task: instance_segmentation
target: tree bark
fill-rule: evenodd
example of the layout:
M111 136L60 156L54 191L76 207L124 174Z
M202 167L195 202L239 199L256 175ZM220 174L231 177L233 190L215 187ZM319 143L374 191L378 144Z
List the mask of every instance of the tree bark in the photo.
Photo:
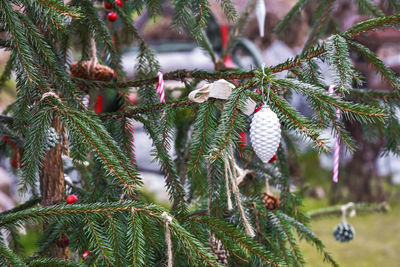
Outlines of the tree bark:
M344 174L346 175L345 179L349 192L349 199L357 202L364 201L368 202L375 201L384 201L385 199L382 186L382 182L377 173L376 164L385 140L376 133L376 138L371 138L365 137L361 124L357 122L345 122L346 127L355 139L359 147L354 154L351 160L345 168ZM375 187L371 187L373 183Z
M43 206L47 206L55 204L62 202L65 198L65 191L64 176L61 156L62 152L61 142L60 142L46 154L43 164L40 180L40 186L42 199L41 204ZM48 251L48 256L58 258L69 259L69 252L68 247L64 248L58 248L55 243ZM58 117L54 117L52 124L53 127L57 132L60 136L60 121ZM45 230L49 224L45 222L43 226Z

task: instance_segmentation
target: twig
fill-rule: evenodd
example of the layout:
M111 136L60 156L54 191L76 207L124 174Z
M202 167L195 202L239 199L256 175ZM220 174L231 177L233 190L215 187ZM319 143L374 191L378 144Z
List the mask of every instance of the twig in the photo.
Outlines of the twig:
M388 211L391 207L385 202L381 202L383 203L358 203L354 204L354 207L357 212L357 213L364 212L384 212ZM342 205L339 205L310 211L306 214L312 219L314 219L329 216L340 216L342 213L341 209Z

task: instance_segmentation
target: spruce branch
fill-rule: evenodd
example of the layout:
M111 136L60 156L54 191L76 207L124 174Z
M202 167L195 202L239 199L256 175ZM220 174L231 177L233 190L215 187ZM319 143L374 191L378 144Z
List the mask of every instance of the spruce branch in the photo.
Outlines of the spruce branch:
M380 99L386 102L390 100L394 100L399 98L400 97L400 93L398 90L394 91L388 91L384 90L380 91L368 90L358 90L354 89L349 91L349 95L358 99L364 99L369 100L376 99Z
M123 110L115 112L109 113L104 113L99 116L103 119L105 119L116 118L121 116L126 117L130 117L134 116L138 114L143 114L166 108L188 107L196 106L199 104L198 103L188 100L183 100L178 101L175 101L167 103L161 103L149 105L143 105L135 107L129 107Z
M164 80L178 80L193 79L212 80L225 79L229 80L240 79L249 79L255 77L255 73L259 71L259 69L250 71L220 72L208 72L197 70L192 71L184 70L178 70L164 74ZM357 28L351 28L342 35L351 40L363 32L371 31L380 27L390 26L394 24L400 24L400 15L396 15L392 16L369 20L356 24ZM308 60L319 56L327 52L324 44L314 46L300 54L277 65L269 67L269 68L272 73L276 73L291 69L302 64L304 60ZM159 80L154 74L153 78L139 79L124 82L110 83L92 81L73 78L76 83L84 87L107 88L118 88L137 87L154 84ZM343 41L342 37L335 36L334 39L339 39ZM336 51L336 47L335 49L330 51ZM340 42L343 47L343 42Z
M97 154L99 158L107 167L109 171L115 175L123 185L125 190L132 193L135 190L136 184L140 184L140 180L137 171L132 168L126 156L121 152L119 148L97 118L90 111L89 114L84 114L79 111L63 106L61 102L55 101L53 100L51 103L59 116L66 125L69 131L72 131L75 136L82 136L87 144L91 146L93 151Z
M194 23L195 27L194 28L191 35L196 39L201 33L204 28L205 30L205 28L207 24L207 20L210 14L210 5L208 1L204 0L197 0L197 5L193 7Z
M193 220L207 226L215 236L223 243L224 247L228 249L233 252L238 252L236 253L242 254L242 250L252 254L262 260L263 262L276 267L282 264L274 258L267 250L259 246L257 242L252 239L248 238L247 236L232 225L221 220L215 218L205 217L198 217Z
M41 202L41 199L35 197L23 203L12 209L4 211L0 213L0 217L3 217L7 215L8 214L13 213L27 209L31 208L35 206Z
M235 20L237 16L237 12L231 0L218 0L218 1L220 4L225 15L228 20L229 21L233 21Z
M24 28L18 16L18 12L13 10L11 4L7 1L0 1L0 17L3 24L13 37L12 41L12 45L16 47L15 51L18 55L19 61L22 66L27 77L28 82L39 85L44 85L41 81L40 76L35 67L36 63L31 55L34 55L34 53L29 46L29 41L20 29Z
M133 208L130 213L131 213L131 218L128 222L129 228L134 230L132 231L128 231L127 239L129 252L131 254L133 266L145 266L145 248L146 238L142 229L143 225L144 227L142 215L135 211Z
M130 210L134 209L136 211L156 218L158 213L160 217L163 210L154 205L141 204L135 201L119 201L117 202L104 202L85 204L77 204L71 205L61 204L43 207L32 208L8 214L9 215L0 218L0 227L4 227L10 224L14 224L20 221L44 221L53 219L63 215L80 215L84 216L85 213L100 213L104 214Z
M339 266L336 262L326 250L324 245L320 239L305 225L297 220L280 211L278 211L275 215L283 220L288 222L296 229L297 233L301 239L305 239L308 242L315 246L319 252L323 254L324 258L324 260L330 263L335 267Z
M162 142L163 136L160 130L155 127L150 127L150 122L146 120L142 117L134 116L134 119L143 123L145 128L149 134L153 141L155 148L155 153L156 157L162 165L162 169L166 174L165 180L169 191L171 200L173 200L173 204L177 206L180 212L187 213L187 207L185 201L185 193L183 188L171 157L168 153L164 143Z
M231 27L228 40L226 45L221 56L221 58L225 58L231 51L235 44L238 37L239 36L241 36L243 31L247 25L250 18L250 14L252 14L256 6L257 2L257 0L250 0L247 4L245 8L240 15L240 16L235 24Z
M72 18L76 19L81 17L81 14L77 12L78 11L71 8L71 7L66 5L62 2L54 0L39 0L39 1L41 4L50 8L56 12L65 16L68 16Z
M329 21L329 14L331 11L335 0L327 0L329 1L324 1L320 3L317 9L313 24L311 30L311 31L305 44L303 50L303 52L309 49L317 40L319 38L325 33L327 25Z
M367 20L356 24L349 28L345 33L346 36L352 39L363 33L381 28L391 27L396 26L400 24L400 14L396 14L391 16L383 17Z
M96 40L100 41L104 44L111 57L111 67L115 69L121 69L120 63L120 54L116 52L112 40L112 38L106 26L104 21L99 18L98 13L92 1L86 0L73 0L72 4L80 8L82 13L86 15L79 20L79 23L84 24L89 27L87 33L90 34L94 34Z
M381 120L388 115L384 113L384 109L351 102L342 100L338 97L328 95L327 91L326 91L319 87L292 79L276 79L275 82L282 87L290 87L295 89L306 95L310 96L317 100L325 102L332 106L341 110L345 115L349 117L353 117L361 121L374 119Z
M380 74L382 78L386 80L392 87L398 90L400 90L400 86L399 77L380 60L371 50L361 44L352 41L347 41L351 48L352 48L359 54L369 61L373 66Z
M197 112L197 116L194 122L193 127L194 131L189 144L189 158L187 164L188 179L190 186L190 200L196 192L200 195L204 195L207 191L207 185L204 181L204 177L208 177L206 169L206 158L207 152L211 149L211 145L213 141L218 124L218 120L216 116L216 109L214 101L208 101L201 104Z
M358 6L359 11L361 14L365 14L371 17L384 17L385 15L383 11L371 1L369 0L355 0L355 1Z
M38 113L31 115L30 121L33 126L26 134L26 139L23 156L22 163L20 183L22 185L19 190L22 192L27 192L29 186L31 189L35 187L35 183L39 174L39 171L43 165L42 161L44 160L46 151L45 152L46 142L46 133L51 126L52 121L54 113L51 109L42 108Z
M210 162L214 162L218 158L225 152L231 142L238 139L240 130L243 130L244 123L242 123L243 119L242 115L238 112L244 107L245 103L245 87L239 87L234 89L228 100L225 104L224 109L221 115L221 120L223 122L219 125L217 130L215 134L215 139L213 144L211 148L207 153L209 153L209 158Z
M22 267L27 265L21 260L23 259L20 258L15 254L2 242L0 242L0 260L8 266L13 267Z
M302 255L298 246L292 230L290 225L284 220L278 216L273 212L268 212L267 216L268 220L268 226L274 229L274 236L280 240L281 252L282 253L286 254L285 257L288 265L298 266L302 266L305 262L303 255ZM287 250L286 243L288 243L290 247L290 250Z
M205 152L209 150L209 146L211 142L212 135L211 130L215 129L217 121L214 113L214 104L212 101L208 101L201 105L198 111L197 119L194 124L195 131L192 137L190 148L190 157L188 165L189 165L189 172L191 171L195 172L199 171L199 166L204 159Z
M306 6L306 5L310 3L313 0L300 0L296 2L296 3L285 16L278 24L275 28L274 31L279 34L284 32L285 30L288 26L292 19L299 15L302 9L303 10Z
M43 257L40 258L27 261L27 263L29 267L31 266L46 267L46 266L51 267L57 266L66 267L81 267L86 265L63 259L51 258L41 258Z
M189 259L192 263L196 264L200 263L201 265L214 266L223 267L215 260L215 256L213 256L210 249L206 247L197 239L183 227L179 224L174 219L170 225L171 229L171 233L175 235L179 243L184 249L186 253L189 257Z
M81 103L77 103L77 97L81 92L71 85L69 77L64 70L59 67L56 53L49 43L45 40L43 35L39 32L33 21L29 20L28 17L18 13L18 17L19 17L23 25L26 32L26 35L30 36L30 44L36 53L38 58L40 61L40 66L42 67L44 74L48 73L49 77L50 75L54 75L53 79L57 81L57 83L53 84L46 83L46 91L51 87L57 86L57 90L64 94L69 101L70 102L77 106Z
M15 50L13 50L3 70L2 74L0 78L0 91L4 90L3 89L3 85L4 85L6 81L8 81L11 77L12 72L15 67L16 54Z
M326 46L328 62L333 73L333 81L337 88L339 92L346 93L352 88L352 78L351 74L353 73L353 67L351 62L347 44L345 39L339 35L334 35L327 39Z
M86 226L85 228L90 230L85 231L88 232L88 236L90 236L92 240L91 241L96 244L95 249L96 247L95 254L97 249L97 247L100 252L105 261L107 267L111 266L110 265L110 264L114 264L114 259L112 256L111 244L108 244L107 239L103 236L104 234L104 230L103 232L99 225L94 225L94 223L90 218L87 213L83 213L86 220Z
M383 212L387 212L390 208L388 204L386 202L383 202L379 203L355 203L354 205L354 209L359 213ZM310 211L306 214L312 219L316 219L321 218L327 216L340 216L342 213L341 209L342 205L335 205L337 206L333 206Z

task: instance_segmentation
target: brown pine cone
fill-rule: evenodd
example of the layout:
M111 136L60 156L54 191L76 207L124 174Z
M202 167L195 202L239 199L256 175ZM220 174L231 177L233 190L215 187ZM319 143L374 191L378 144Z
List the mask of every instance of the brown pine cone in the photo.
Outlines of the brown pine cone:
M274 210L278 209L280 204L280 198L270 193L266 193L264 192L263 198L262 200L264 204L266 209L269 210Z
M212 251L217 258L217 262L223 265L227 265L228 263L228 258L229 254L228 251L226 251L222 245L221 241L214 238L211 238Z
M108 82L114 77L114 70L107 66L103 65L99 63L96 64L92 71L90 69L90 61L83 61L81 62L75 62L71 63L70 68L71 76L83 79Z

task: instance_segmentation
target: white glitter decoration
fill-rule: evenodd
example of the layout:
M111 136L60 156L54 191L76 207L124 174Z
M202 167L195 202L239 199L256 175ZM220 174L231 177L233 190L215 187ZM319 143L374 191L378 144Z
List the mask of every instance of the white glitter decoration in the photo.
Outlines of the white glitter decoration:
M268 106L264 104L261 109L261 110L255 113L251 123L250 130L250 138L253 149L258 157L265 163L267 163L273 157L277 150L280 143L281 135L281 128L279 120L277 116Z

